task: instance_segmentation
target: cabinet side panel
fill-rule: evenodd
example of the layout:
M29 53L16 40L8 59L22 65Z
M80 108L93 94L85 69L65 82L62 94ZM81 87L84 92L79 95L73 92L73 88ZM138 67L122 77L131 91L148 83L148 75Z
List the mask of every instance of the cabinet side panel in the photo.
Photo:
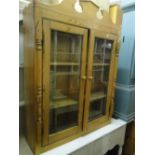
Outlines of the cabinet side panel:
M34 104L35 98L34 79L34 58L35 50L34 45L35 47L34 40L34 23L33 16L34 18L33 12L34 12L32 4L29 5L29 6L25 8L24 13L24 54L24 88L25 106L25 128L24 130L27 141L32 151L34 151L35 145L35 109Z

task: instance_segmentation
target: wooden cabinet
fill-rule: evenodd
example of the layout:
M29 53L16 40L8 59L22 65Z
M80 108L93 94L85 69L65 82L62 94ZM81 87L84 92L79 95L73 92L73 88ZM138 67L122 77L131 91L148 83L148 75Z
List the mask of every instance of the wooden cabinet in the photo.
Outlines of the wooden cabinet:
M121 25L121 11L118 6L110 6L110 13L104 12L102 19L97 19L96 14L98 8L91 2L81 2L84 11L81 14L76 12L73 7L75 2L71 0L67 1L65 0L59 5L44 4L38 1L31 3L24 11L25 49L25 59L24 64L25 78L25 97L26 125L25 134L31 148L36 155L49 149L73 139L101 127L110 122L112 114L113 108L114 88L116 76L116 68L119 46L119 40Z

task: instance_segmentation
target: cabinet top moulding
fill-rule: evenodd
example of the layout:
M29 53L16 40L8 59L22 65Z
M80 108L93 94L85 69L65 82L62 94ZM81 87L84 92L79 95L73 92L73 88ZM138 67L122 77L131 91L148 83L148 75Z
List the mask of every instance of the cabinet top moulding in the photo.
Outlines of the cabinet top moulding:
M92 29L103 30L103 26L104 27L104 31L107 33L118 35L120 34L121 26L122 12L120 8L120 6L116 5L110 6L109 11L109 12L103 10L103 18L99 20L96 16L96 12L98 11L98 7L92 2L90 1L86 2L80 2L83 12L81 13L76 12L74 8L74 3L75 5L76 0L63 0L60 4L56 5L53 5L49 3L48 2L44 3L39 0L35 0L37 1L31 2L28 7L34 7L35 5L34 14L35 24L38 28L38 25L42 26L40 19L47 19L62 22L62 21L71 25Z

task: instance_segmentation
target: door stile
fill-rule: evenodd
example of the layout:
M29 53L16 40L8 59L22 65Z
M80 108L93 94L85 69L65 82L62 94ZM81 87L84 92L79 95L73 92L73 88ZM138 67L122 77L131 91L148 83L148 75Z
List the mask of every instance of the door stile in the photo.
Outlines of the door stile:
M94 41L94 33L95 32L91 31L90 32L89 47L87 57L88 57L87 59L87 63L86 67L87 65L86 78L86 85L85 98L84 113L83 128L84 132L88 131L87 130L88 123L89 109L90 93L91 87L92 73L93 57Z
M49 80L50 76L49 78L50 64L50 34L51 34L50 29L50 22L45 20L44 22L43 20L43 25L44 41L45 39L43 50L44 50L43 59L43 85L44 89L43 96L43 132L44 130L43 135L43 145L48 145L49 142L48 137L48 132L49 116L49 112L48 114L49 106L49 94L50 90L49 86L50 86Z

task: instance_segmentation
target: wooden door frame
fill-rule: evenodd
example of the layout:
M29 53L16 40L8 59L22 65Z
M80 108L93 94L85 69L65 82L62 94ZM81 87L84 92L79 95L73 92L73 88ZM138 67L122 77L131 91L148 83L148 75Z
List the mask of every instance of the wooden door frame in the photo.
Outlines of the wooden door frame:
M48 20L44 19L46 20L43 20L43 34L44 38L43 55L43 90L44 88L43 95L43 133L42 138L43 136L42 142L43 146L49 145L49 143L55 143L68 137L80 133L78 132L82 132L82 123L83 115L84 93L86 74L86 62L87 42L87 38L88 30L83 28L81 28L74 26L66 24L59 22ZM51 37L51 30L56 30L69 33L81 35L83 36L82 48L81 57L81 63L80 70L81 68L80 79L80 85L79 100L78 119L78 126L73 127L56 133L49 135L48 131L49 125L49 95L50 85L49 81L50 75L49 77L50 65L50 57L51 41L50 43Z
M114 80L113 76L114 72L115 51L115 49L117 36L106 32L92 29L91 28L90 33L89 44L87 66L87 73L86 88L85 105L84 110L84 114L83 129L85 133L91 132L92 131L100 127L105 125L109 122L110 118L109 119L110 111L110 106L112 91L113 84ZM114 41L113 43L113 47L111 57L110 69L109 74L108 90L107 94L106 109L106 115L96 119L89 122L88 118L89 118L90 97L91 91L91 81L93 77L92 78L93 61L94 51L95 37L112 40Z

